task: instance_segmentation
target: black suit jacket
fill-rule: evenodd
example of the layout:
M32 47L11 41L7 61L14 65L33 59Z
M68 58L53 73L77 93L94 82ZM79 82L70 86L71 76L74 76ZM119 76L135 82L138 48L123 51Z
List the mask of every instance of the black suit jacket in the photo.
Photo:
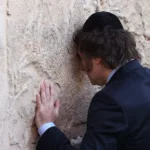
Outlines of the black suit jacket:
M93 98L90 105L88 114L87 123L87 130L84 136L83 141L81 145L81 150L150 150L150 70L146 68L142 67L138 61L135 60L127 63L118 70L107 84L104 89L98 92ZM74 150L69 141L63 133L56 127L52 127L46 131L38 141L37 150Z

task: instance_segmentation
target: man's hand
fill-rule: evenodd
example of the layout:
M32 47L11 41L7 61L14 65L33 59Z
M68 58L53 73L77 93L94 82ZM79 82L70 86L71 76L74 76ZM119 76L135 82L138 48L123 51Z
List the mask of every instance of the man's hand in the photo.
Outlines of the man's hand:
M59 111L59 107L60 105L59 100L55 100L54 97L54 87L52 83L50 84L48 84L45 80L40 86L40 91L37 93L36 98L36 106L35 121L37 128L38 128L44 124L50 122L55 122L57 117L58 117Z

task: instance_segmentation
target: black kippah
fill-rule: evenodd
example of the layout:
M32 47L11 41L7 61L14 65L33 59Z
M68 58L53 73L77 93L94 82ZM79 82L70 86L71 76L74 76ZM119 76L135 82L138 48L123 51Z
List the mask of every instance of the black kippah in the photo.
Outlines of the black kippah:
M118 17L111 13L107 12L103 12L105 11L101 12L98 12L93 14L88 18L83 27L82 31L85 32L89 32L93 30L99 28L97 29L102 30L107 26L111 27L113 29L123 29L123 27Z

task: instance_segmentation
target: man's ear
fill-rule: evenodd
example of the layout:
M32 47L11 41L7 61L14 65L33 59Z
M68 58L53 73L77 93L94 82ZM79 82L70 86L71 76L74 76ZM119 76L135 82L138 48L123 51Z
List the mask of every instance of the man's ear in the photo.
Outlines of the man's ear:
M102 59L100 58L93 58L93 60L92 60L94 64L98 65L101 64L102 64Z

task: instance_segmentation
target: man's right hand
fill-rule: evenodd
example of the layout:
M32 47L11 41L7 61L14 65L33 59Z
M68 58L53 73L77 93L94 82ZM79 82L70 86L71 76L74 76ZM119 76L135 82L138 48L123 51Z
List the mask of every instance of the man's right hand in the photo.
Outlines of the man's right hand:
M58 116L59 112L59 108L60 104L59 100L55 100L54 97L54 87L53 83L49 84L49 83L45 81L41 83L39 92L37 93L36 98L36 108L35 117L35 121L37 128L41 127L44 124L50 122L55 122Z

